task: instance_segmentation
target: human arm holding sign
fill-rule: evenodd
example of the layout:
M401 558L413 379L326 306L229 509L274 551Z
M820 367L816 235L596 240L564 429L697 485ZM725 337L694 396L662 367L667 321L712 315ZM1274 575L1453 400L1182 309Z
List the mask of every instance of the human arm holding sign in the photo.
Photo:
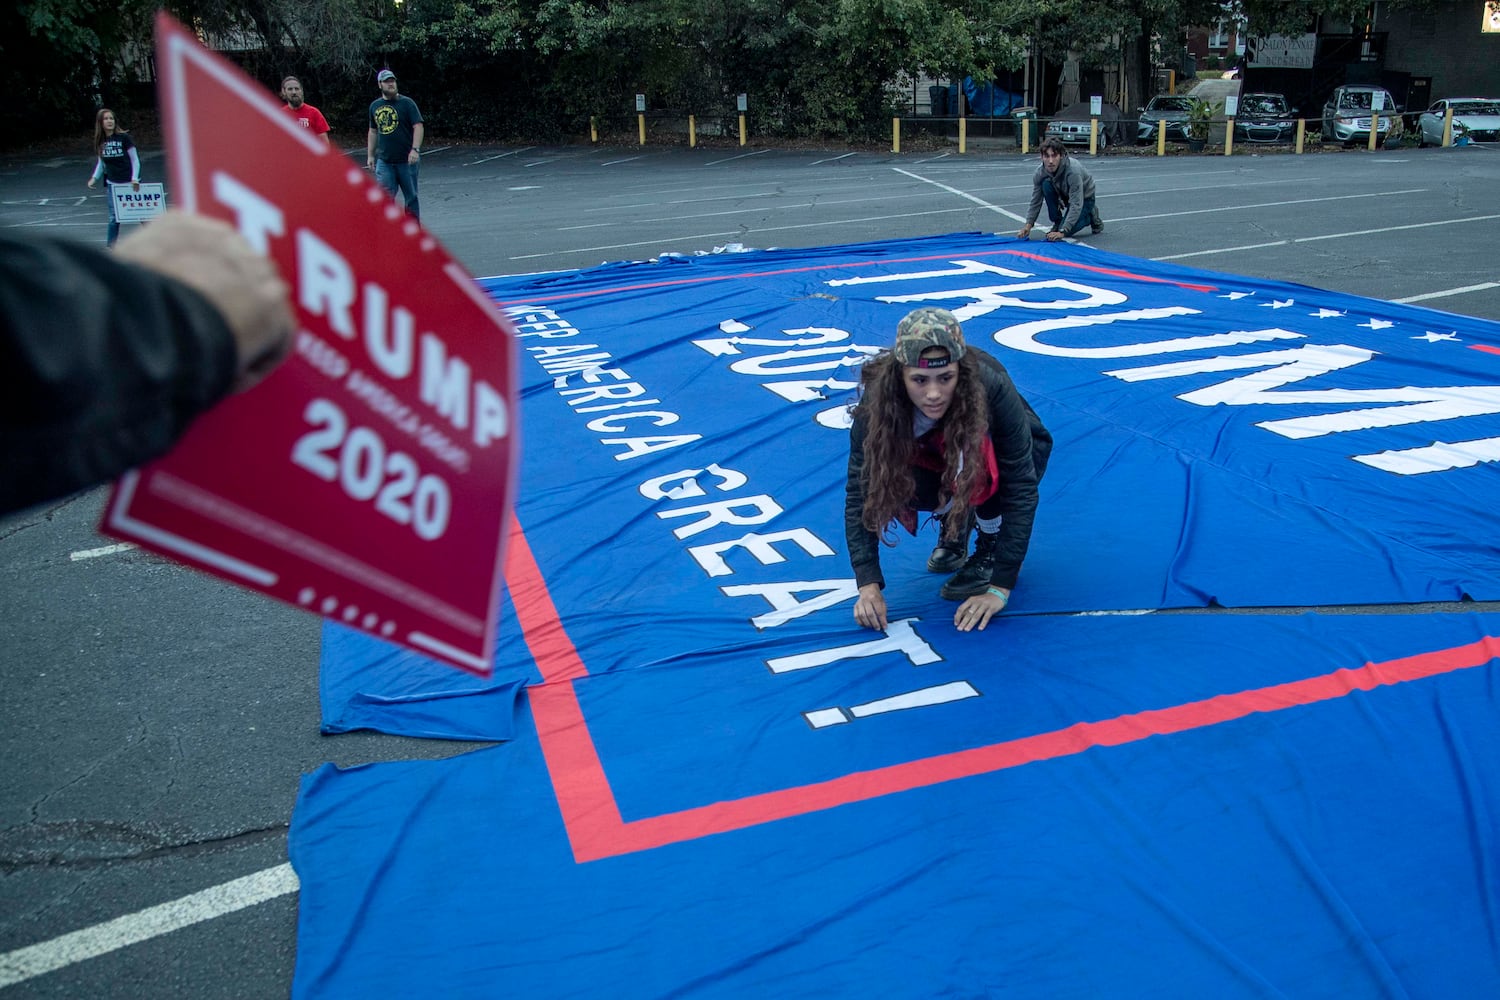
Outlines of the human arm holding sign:
M193 419L229 392L250 387L285 355L294 326L285 285L272 262L258 254L229 226L211 219L168 212L158 222L121 241L114 255L65 241L0 237L0 452L6 456L6 472L0 483L0 512L15 510L107 480L168 450Z

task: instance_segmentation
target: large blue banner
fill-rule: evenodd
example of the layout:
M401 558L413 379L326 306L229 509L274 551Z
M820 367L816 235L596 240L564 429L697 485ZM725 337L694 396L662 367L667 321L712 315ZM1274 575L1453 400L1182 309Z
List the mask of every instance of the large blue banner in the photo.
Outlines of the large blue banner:
M305 779L289 842L302 887L295 996L587 997L768 996L1266 997L1479 996L1500 979L1500 886L1493 869L1500 842L1500 617L1476 615L1269 615L1019 616L936 662L915 665L896 652L775 674L750 651L721 648L698 657L535 686L518 706L516 741L451 759L320 770ZM934 685L965 686L969 696L948 701L899 697ZM840 724L815 723L832 707L847 714Z
M518 326L523 362L523 454L515 562L492 688L538 679L526 661L521 616L545 592L589 674L713 655L742 655L786 666L871 641L852 624L852 581L841 529L848 409L862 360L891 343L898 318L920 304L944 305L1005 365L1056 438L1031 548L1007 614L1209 606L1318 606L1500 598L1500 465L1500 333L1494 323L1305 288L1163 265L1079 247L972 234L819 249L678 258L484 282ZM326 641L325 711L330 728L407 726L392 697L418 702L413 730L437 735L426 701L446 685L411 690L415 658L330 627ZM884 552L894 641L915 663L964 646L924 564L935 531ZM481 739L504 734L462 724L449 734Z
M323 646L325 726L509 742L449 760L321 770L305 779L289 843L301 886L297 997L688 996L1469 996L1500 980L1500 811L1500 617L1477 614L1118 613L1211 605L1299 606L1499 598L1500 337L1491 323L1296 287L1156 265L1081 248L963 234L927 240L663 261L487 283L519 328L524 365L524 459L495 674L470 678L330 625ZM943 304L1003 363L1056 437L1031 549L1010 609L984 632L959 633L924 564L933 530L885 552L891 625L883 634L856 627L841 524L848 405L861 361L890 343L898 319L917 304Z

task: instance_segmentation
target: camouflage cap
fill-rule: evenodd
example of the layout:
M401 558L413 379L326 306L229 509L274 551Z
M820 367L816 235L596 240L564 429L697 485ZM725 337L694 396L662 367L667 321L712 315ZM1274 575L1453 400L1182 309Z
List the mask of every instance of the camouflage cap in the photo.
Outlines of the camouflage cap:
M901 365L928 368L944 367L951 361L956 362L964 356L966 349L961 326L952 312L936 307L921 307L907 314L898 325L893 354ZM944 348L950 356L946 359L936 358L921 359L922 351L935 347Z

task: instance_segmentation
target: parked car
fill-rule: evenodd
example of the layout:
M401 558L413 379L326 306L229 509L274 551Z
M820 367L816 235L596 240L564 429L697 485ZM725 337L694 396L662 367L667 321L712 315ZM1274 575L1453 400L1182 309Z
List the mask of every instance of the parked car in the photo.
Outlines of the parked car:
M1296 134L1298 109L1290 107L1285 95L1275 93L1250 93L1241 96L1235 121L1235 138L1237 142L1258 143L1277 143L1293 141Z
M1066 144L1079 144L1087 146L1090 140L1090 101L1082 101L1064 108L1047 124L1044 135L1048 137L1056 137ZM1099 123L1099 148L1102 149L1111 144L1121 144L1124 140L1124 129L1121 119L1121 111L1115 104L1103 103Z
M1156 142L1159 121L1166 121L1165 129L1167 140L1184 142L1187 138L1187 124L1190 98L1176 95L1159 95L1152 98L1144 108L1138 108L1137 143Z
M1390 113L1400 111L1388 90L1375 85L1355 84L1339 86L1333 91L1323 109L1321 133L1324 140L1349 144L1368 141L1371 129L1372 111L1375 95L1382 95L1381 115L1376 130L1378 139L1382 139L1392 129L1394 118ZM1399 131L1399 123L1395 127Z
M1445 114L1450 107L1453 113L1452 121L1453 139L1466 134L1471 141L1488 142L1500 141L1500 98L1449 98L1436 102L1417 118L1419 146L1441 145Z

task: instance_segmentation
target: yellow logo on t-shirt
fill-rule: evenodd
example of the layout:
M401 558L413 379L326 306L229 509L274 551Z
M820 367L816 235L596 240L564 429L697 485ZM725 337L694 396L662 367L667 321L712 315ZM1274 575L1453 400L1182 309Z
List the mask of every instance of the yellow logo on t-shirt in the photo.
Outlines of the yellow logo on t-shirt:
M399 123L399 115L395 107L389 106L381 106L374 111L374 119L378 132L383 135L390 135L395 131Z

